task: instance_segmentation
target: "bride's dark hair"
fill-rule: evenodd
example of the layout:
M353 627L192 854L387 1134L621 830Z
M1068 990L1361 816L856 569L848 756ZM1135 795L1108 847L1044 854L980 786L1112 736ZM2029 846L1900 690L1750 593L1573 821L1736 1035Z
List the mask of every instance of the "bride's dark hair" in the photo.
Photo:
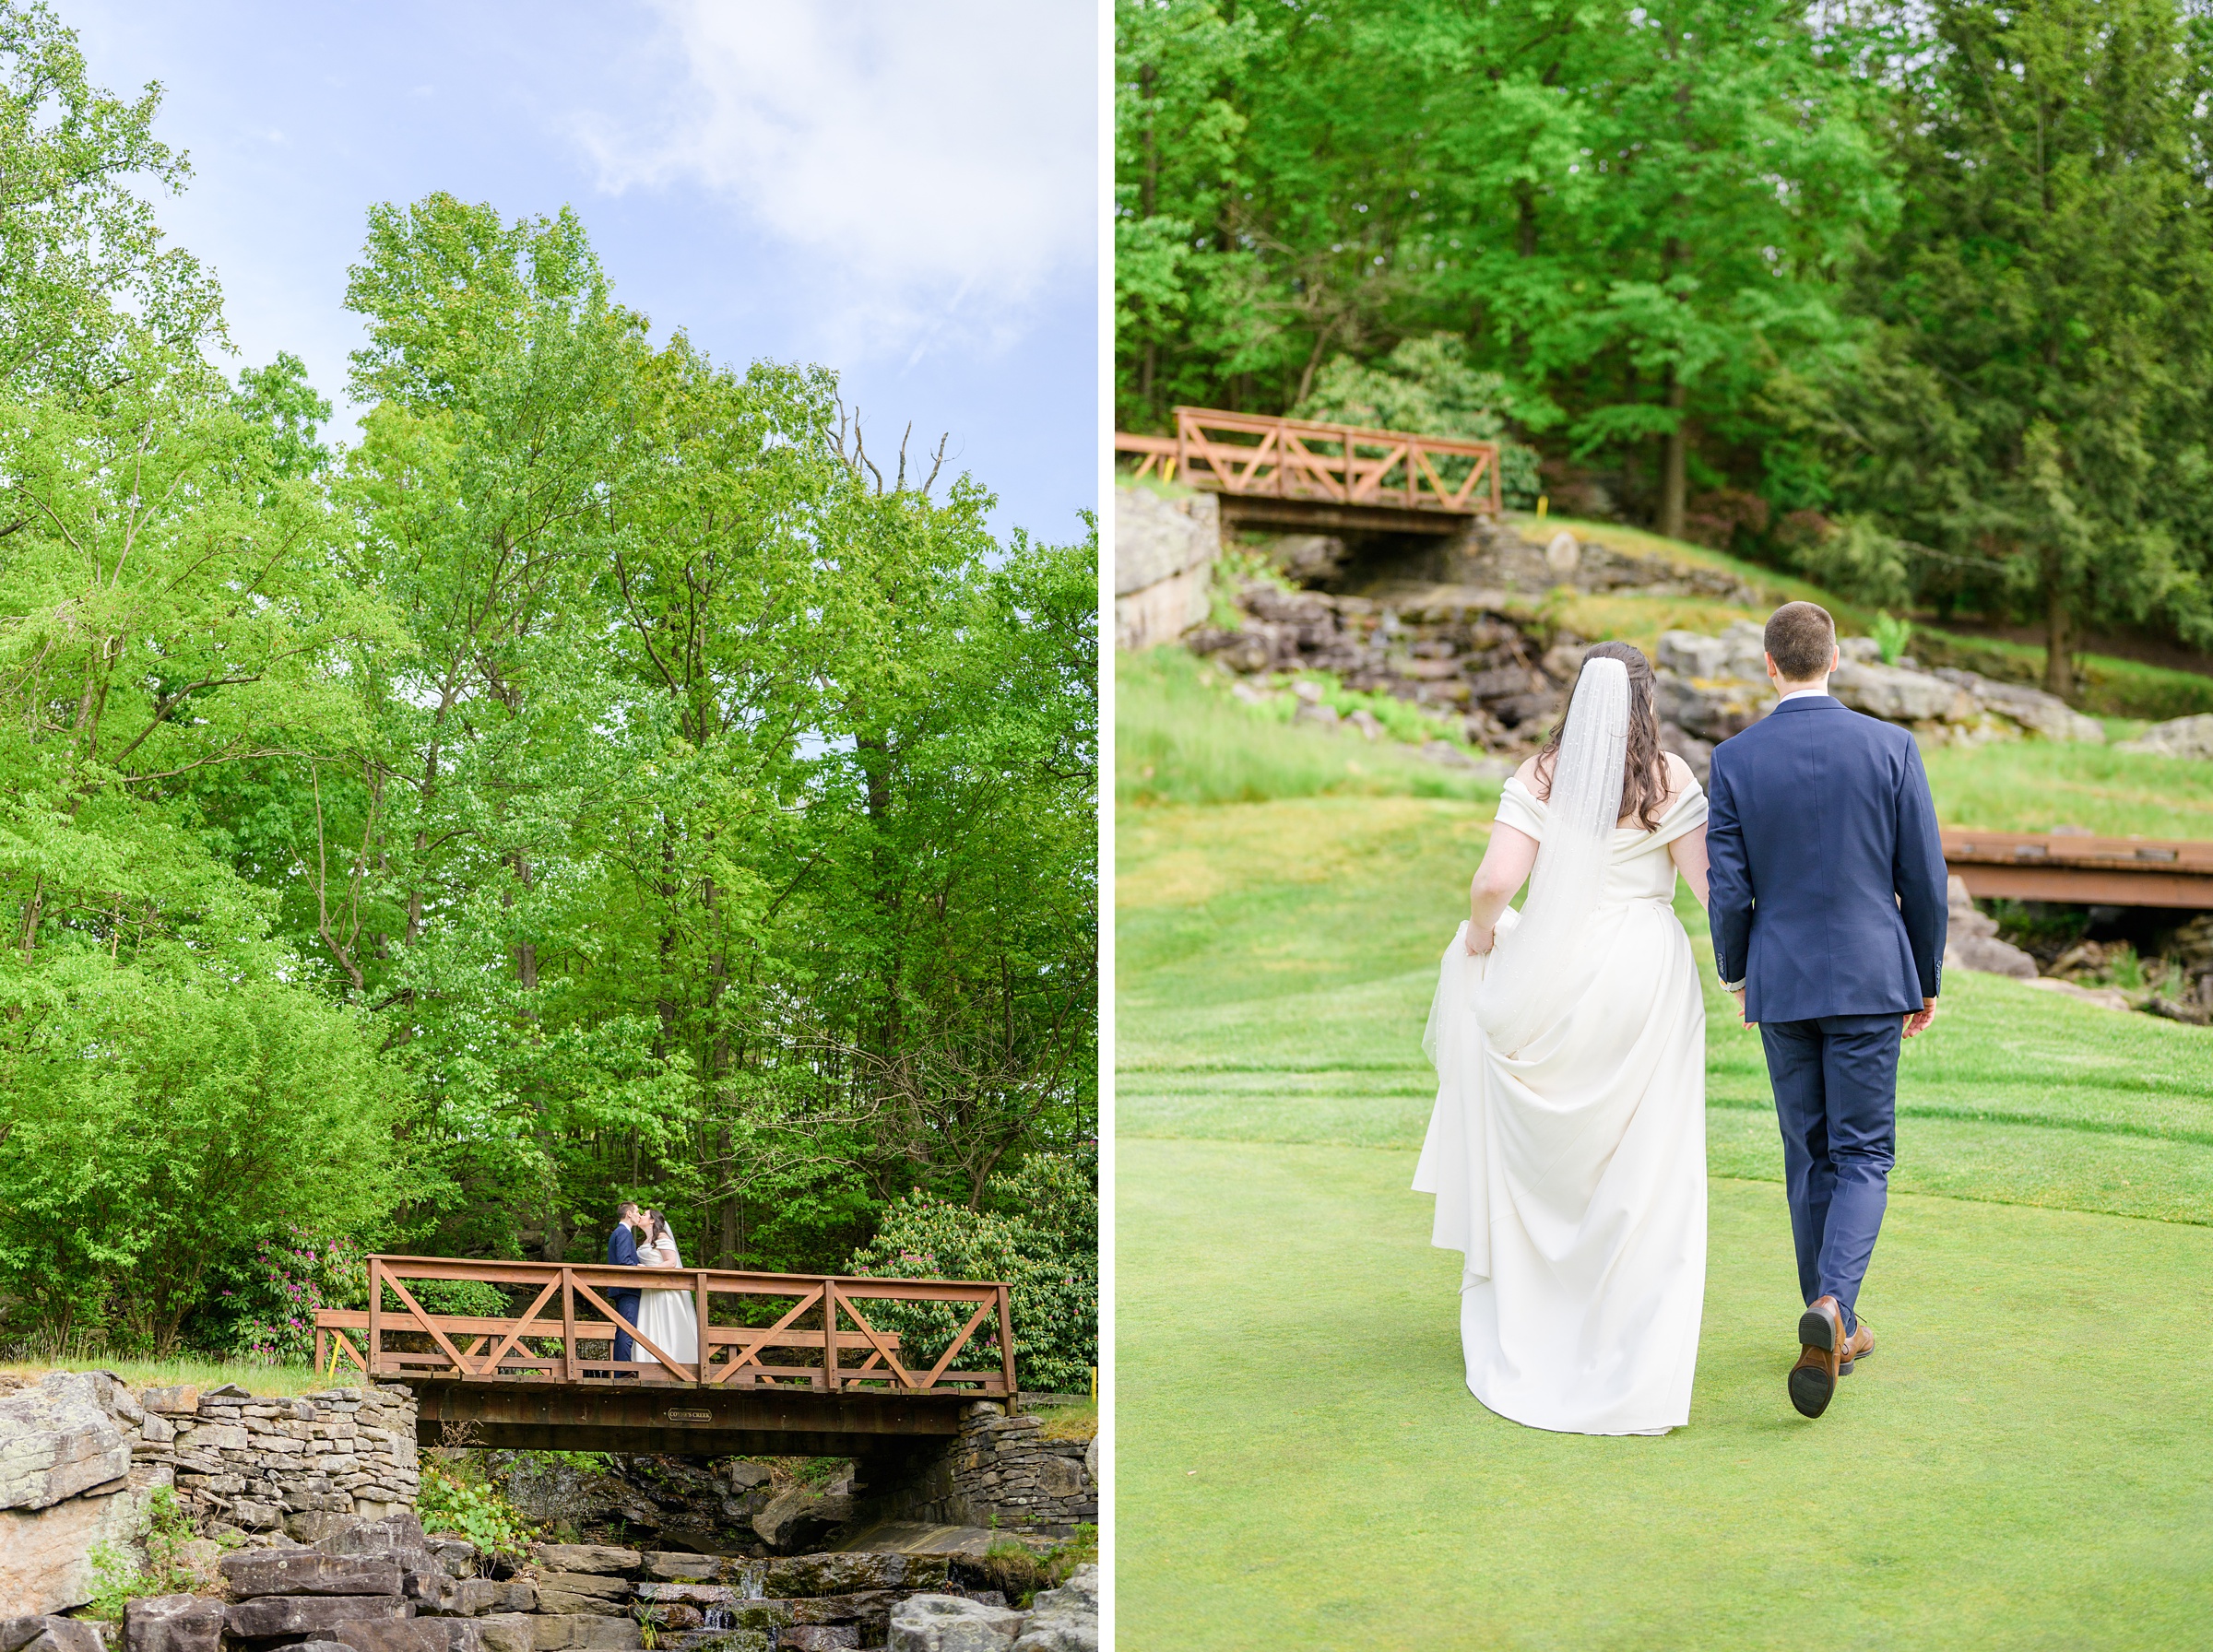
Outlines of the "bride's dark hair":
M1657 829L1664 790L1652 667L1642 652L1629 643L1610 641L1592 647L1585 655L1585 666L1594 657L1621 660L1627 671L1629 694L1628 721L1621 818L1636 818L1647 832ZM1567 724L1565 709L1536 759L1536 772L1549 795L1550 778Z

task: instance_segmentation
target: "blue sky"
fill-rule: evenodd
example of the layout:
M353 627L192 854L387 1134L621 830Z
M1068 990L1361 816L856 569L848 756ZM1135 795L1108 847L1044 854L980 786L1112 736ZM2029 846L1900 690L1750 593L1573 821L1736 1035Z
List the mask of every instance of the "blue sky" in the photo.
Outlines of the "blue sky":
M757 0L317 4L311 0L58 0L62 18L79 31L96 82L121 95L157 78L166 88L160 134L192 155L193 183L160 209L165 229L219 274L240 366L291 349L343 412L346 358L361 333L341 300L370 204L446 190L515 216L575 206L623 301L651 315L657 336L680 325L721 360L810 359L836 369L869 432L871 454L891 452L910 419L918 447L950 431L949 468L967 468L1000 497L1000 523L1064 542L1096 496L1096 8L1058 0L840 0L834 5Z

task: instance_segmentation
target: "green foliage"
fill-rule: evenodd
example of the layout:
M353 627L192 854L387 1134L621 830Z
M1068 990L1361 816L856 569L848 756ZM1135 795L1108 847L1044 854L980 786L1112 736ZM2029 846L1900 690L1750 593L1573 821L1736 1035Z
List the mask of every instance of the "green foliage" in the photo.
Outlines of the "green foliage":
M1912 626L1909 621L1894 617L1886 610L1878 614L1870 632L1877 645L1882 661L1887 665L1895 665L1904 655L1912 632Z
M519 1564L540 1529L519 1512L499 1486L484 1475L477 1452L443 1450L423 1457L416 1509L426 1532L456 1532L484 1551Z
M1024 1543L1004 1540L991 1542L981 1558L964 1568L979 1574L986 1587L1001 1589L1012 1608L1026 1611L1032 1609L1036 1593L1064 1584L1079 1564L1097 1562L1096 1527L1079 1526L1074 1536L1056 1543L1042 1553Z
M1098 1359L1095 1310L1098 1275L1096 1161L1035 1153L1011 1173L992 1177L988 1189L1000 1210L976 1210L917 1191L886 1211L876 1238L850 1259L849 1271L867 1277L997 1280L1009 1285L1018 1378L1024 1386L1049 1391L1084 1392ZM973 1310L956 1305L881 1302L863 1307L873 1324L900 1332L905 1362L934 1363ZM974 1343L955 1362L964 1369L979 1369L981 1355Z
M431 1314L485 1317L515 1316L526 1304L511 1304L500 1288L481 1280L406 1280L409 1293ZM395 1291L387 1284L385 1292L385 1305L395 1312L403 1308Z
M1588 465L1624 511L1679 537L1690 520L1866 606L2043 629L2045 685L2089 706L2079 659L2087 633L2136 628L2213 648L2213 345L2207 152L2213 31L2180 0L2063 0L2030 9L1982 0L1818 10L1786 0L1698 0L1590 8L1446 7L1408 0L1336 10L1201 0L1119 0L1117 9L1117 419L1130 429L1164 429L1176 404L1318 412L1425 431L1504 416L1561 471ZM1518 498L1535 486L1520 459L1506 478Z
M1540 489L1537 453L1507 433L1511 396L1504 376L1472 366L1465 339L1447 332L1404 340L1373 365L1341 355L1320 369L1306 396L1290 411L1303 419L1498 443L1503 497L1509 509L1533 509ZM1456 486L1468 473L1465 462L1450 462L1440 467L1440 478ZM1387 487L1399 478L1394 474L1384 478Z
M217 292L183 254L162 250L141 185L180 183L183 163L152 140L153 94L125 106L89 88L74 38L41 7L0 8L0 151L14 183L0 234L0 1333L27 1346L165 1351L183 1338L296 1360L331 1245L495 1257L597 1255L621 1194L666 1208L690 1261L822 1271L869 1241L883 1206L912 1187L973 1202L998 1168L1096 1134L1096 525L1055 545L994 535L983 486L870 458L822 367L720 363L620 305L574 214L515 218L445 194L373 207L346 294L367 336L352 364L361 440L342 453L321 439L331 409L293 356L225 378ZM494 1292L425 1288L426 1305L498 1311ZM298 1229L325 1248L280 1257Z
M168 1486L155 1486L147 1493L148 1504L141 1528L128 1544L120 1546L105 1540L93 1543L88 1553L91 1573L91 1598L86 1609L91 1619L120 1624L129 1599L191 1591L195 1581L191 1568L182 1561L182 1550L195 1535L191 1519Z
M1465 341L1464 367L1501 377L1526 428L1559 430L1574 451L1631 455L1659 439L1678 468L1692 428L1757 441L1753 402L1776 358L1822 359L1848 336L1832 299L1835 270L1897 210L1880 157L1861 116L1865 95L1798 6L1682 1L1663 6L1603 7L1563 19L1529 8L1439 8L1411 0L1348 11L1232 6L1218 0L1118 4L1117 417L1134 428L1158 428L1174 403L1285 408L1308 400L1333 359L1372 362L1446 329Z

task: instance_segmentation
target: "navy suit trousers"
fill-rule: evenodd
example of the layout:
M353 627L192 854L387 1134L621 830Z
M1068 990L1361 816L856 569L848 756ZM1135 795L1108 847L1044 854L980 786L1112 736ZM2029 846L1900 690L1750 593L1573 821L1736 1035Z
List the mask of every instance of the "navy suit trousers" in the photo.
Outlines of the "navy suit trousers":
M641 1295L639 1289L611 1291L605 1293L607 1302L621 1316L633 1325L637 1323ZM614 1341L612 1359L617 1362L629 1362L636 1357L634 1342L628 1332L618 1329Z
M1847 1331L1856 1327L1855 1304L1887 1205L1887 1176L1895 1160L1895 1090L1903 1018L1889 1012L1760 1024L1785 1152L1786 1180L1802 1292L1808 1305L1820 1295L1833 1296L1842 1307Z

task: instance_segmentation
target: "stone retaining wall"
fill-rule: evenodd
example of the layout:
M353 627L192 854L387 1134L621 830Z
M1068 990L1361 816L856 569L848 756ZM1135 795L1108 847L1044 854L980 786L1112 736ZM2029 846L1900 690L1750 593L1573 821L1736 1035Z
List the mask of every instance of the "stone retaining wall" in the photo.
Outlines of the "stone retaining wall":
M1044 1440L1045 1417L1033 1413L1008 1418L998 1404L979 1401L964 1409L959 1441L942 1452L909 1458L901 1471L876 1470L866 1484L868 1505L877 1517L959 1526L984 1526L1046 1536L1069 1537L1078 1525L1098 1523L1098 1502L1092 1440Z
M349 1516L378 1517L414 1505L419 1487L415 1399L406 1386L389 1384L370 1387L337 1387L300 1398L255 1397L231 1384L205 1393L189 1386L149 1389L142 1397L145 1417L131 1452L136 1466L172 1475L181 1503L207 1529L231 1525L254 1533L281 1529L297 1540L313 1541Z

